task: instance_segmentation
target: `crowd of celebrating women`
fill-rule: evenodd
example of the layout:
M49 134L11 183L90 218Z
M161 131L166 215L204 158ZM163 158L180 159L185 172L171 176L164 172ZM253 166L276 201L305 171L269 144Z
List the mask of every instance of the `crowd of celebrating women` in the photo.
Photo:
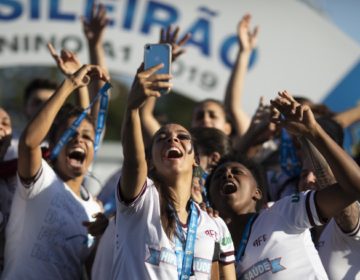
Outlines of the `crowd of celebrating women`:
M109 96L110 76L107 70L102 45L107 22L105 6L94 4L92 18L83 20L84 34L89 45L90 64L81 64L75 54L63 49L59 55L50 43L48 51L65 77L58 86L42 77L33 81L25 90L25 111L28 116L28 123L18 139L12 135L11 118L4 107L0 107L0 266L0 279L303 279L360 279L360 169L356 162L342 149L343 129L358 120L360 108L356 107L344 113L334 114L322 104L315 104L306 98L295 96L283 89L267 104L261 97L255 115L250 119L242 108L243 88L250 56L258 40L258 28L250 29L251 16L247 14L241 20L237 28L239 48L223 101L208 99L198 102L193 110L191 127L187 128L177 123L160 124L153 114L156 100L172 88L172 74L157 74L164 64L145 69L143 64L139 66L128 95L121 133L124 160L120 169L104 188L98 199L87 190L86 178L104 134L104 117ZM179 36L180 28L169 27L161 31L160 43L171 44L173 61L182 55L190 34ZM103 206L109 201L115 202L105 212ZM76 104L68 104L69 96L75 96Z

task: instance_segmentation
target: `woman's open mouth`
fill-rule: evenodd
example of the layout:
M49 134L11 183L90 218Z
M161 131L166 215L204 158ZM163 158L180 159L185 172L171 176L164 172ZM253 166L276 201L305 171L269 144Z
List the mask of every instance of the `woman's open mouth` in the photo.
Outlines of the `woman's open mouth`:
M229 195L235 193L237 191L237 187L233 182L229 181L227 182L223 185L222 184L221 190L222 194L227 195Z
M71 166L76 168L81 167L84 161L86 156L85 152L82 148L78 147L69 151L67 157Z

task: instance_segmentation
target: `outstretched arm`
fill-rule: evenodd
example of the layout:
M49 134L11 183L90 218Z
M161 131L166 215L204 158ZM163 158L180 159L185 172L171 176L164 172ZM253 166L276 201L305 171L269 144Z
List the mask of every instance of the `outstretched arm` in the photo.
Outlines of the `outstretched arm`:
M22 134L19 141L18 173L20 177L27 180L31 180L37 173L40 168L42 156L40 146L47 134L54 120L56 115L70 94L75 90L79 88L84 87L91 81L91 77L98 77L105 81L109 80L100 67L92 65L84 65L75 73L67 77L60 86L37 114L28 124Z
M156 103L156 97L149 97L144 104L140 110L140 116L143 132L144 141L147 148L150 144L152 138L156 131L160 128L160 124L154 115L154 111Z
M155 74L155 72L164 66L161 64L144 71L141 66L138 71L129 94L122 129L122 140L124 157L120 188L120 192L124 200L127 201L131 200L139 194L146 180L148 170L146 160L144 143L142 134L139 110L144 104L149 97L160 97L160 89L167 89L171 87L170 80L171 76L167 74Z
M318 191L316 197L316 201L321 217L327 219L333 217L360 197L360 187L359 183L360 177L360 169L350 156L330 138L316 121L314 116L310 109L307 105L301 105L293 99L293 98L287 91L279 93L279 97L271 102L275 109L280 111L282 117L277 117L272 120L281 124L291 133L299 137L304 136L317 148L328 163L336 179L337 183Z
M309 164L309 168L315 173L317 190L319 190L336 183L336 180L326 160L311 142L305 138L301 138L301 141L303 157L306 159ZM354 230L359 223L360 213L359 205L356 201L349 206L344 209L334 217L337 224L344 232L350 232Z
M85 36L87 40L90 58L90 63L95 65L99 65L106 73L108 76L108 71L105 59L105 55L103 45L103 39L106 27L108 23L105 6L101 4L98 5L94 2L92 9L92 13L90 19L86 19L82 16L83 31ZM89 85L90 95L90 99L93 100L100 89L104 85L103 81L99 80L95 81ZM99 100L93 105L93 107L91 110L91 114L94 120L96 121L98 114L100 105Z
M224 105L227 111L229 112L234 123L234 127L237 136L242 136L246 131L250 124L250 120L248 116L244 111L242 107L242 101L244 84L250 57L252 51L255 47L257 42L258 27L255 27L251 33L250 28L250 24L251 16L247 13L241 20L238 25L239 50L237 54L236 60L230 76L225 95Z
M345 111L337 114L334 118L343 128L347 128L348 127L356 122L360 121L360 105L358 105Z

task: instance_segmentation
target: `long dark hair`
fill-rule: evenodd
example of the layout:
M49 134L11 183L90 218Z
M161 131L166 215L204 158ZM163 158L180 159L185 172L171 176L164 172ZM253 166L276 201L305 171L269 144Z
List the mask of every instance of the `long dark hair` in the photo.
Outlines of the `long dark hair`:
M159 192L160 206L160 214L162 225L166 234L171 240L177 232L176 229L177 214L175 205L176 203L175 193L172 190L172 188L170 188L164 184L157 173L155 168L149 168L148 175L153 181L155 186ZM152 157L152 149L154 142L155 137L158 132L156 132L152 139L149 147L146 147L146 159L148 163L148 166L151 166L150 161L151 163ZM193 145L194 155L196 160L198 159L197 152L193 139L191 139L192 147ZM181 235L177 237L182 238Z

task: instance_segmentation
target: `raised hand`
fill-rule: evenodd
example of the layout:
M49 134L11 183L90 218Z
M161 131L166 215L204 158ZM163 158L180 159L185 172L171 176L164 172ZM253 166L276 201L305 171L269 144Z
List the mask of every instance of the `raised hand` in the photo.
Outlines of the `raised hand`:
M68 77L68 78L72 83L75 88L78 88L86 86L94 79L98 79L102 80L106 82L109 82L110 78L106 75L105 69L104 71L100 66L92 65L83 65L78 71Z
M105 28L108 22L108 20L106 16L106 9L104 5L100 4L98 5L94 4L92 8L92 12L90 20L83 17L81 18L83 25L83 31L85 36L90 44L94 44L95 45L102 41L102 40L104 33Z
M82 65L76 55L76 54L70 51L63 49L59 55L56 51L51 43L48 43L47 46L50 53L54 59L57 64L58 68L62 71L64 75L68 76L74 74L81 66Z
M264 142L270 139L274 134L276 130L276 126L274 123L270 122L271 115L270 106L264 104L264 98L260 97L258 108L252 118L250 125L248 129L247 134L251 134L254 140L253 144L259 144Z
M161 96L160 89L171 90L172 84L168 81L173 77L169 74L155 74L155 72L163 67L163 64L159 64L144 71L143 69L143 65L141 65L137 72L136 76L131 89L128 99L128 108L133 109L139 108L143 105L147 98L152 96L157 97Z
M174 61L181 55L186 51L183 47L189 39L190 39L191 35L190 33L185 34L180 40L178 40L178 36L180 29L177 25L173 31L171 26L169 26L166 30L162 28L160 32L160 43L167 43L171 45L172 47L172 61Z
M238 25L238 29L237 31L240 44L240 49L243 51L251 51L256 47L257 41L257 37L259 29L257 25L251 32L250 28L251 16L250 14L245 14L241 20Z
M282 125L284 127L291 133L298 136L304 135L310 135L314 133L318 124L315 119L314 115L308 105L301 105L286 91L279 92L277 98L270 101L273 107L273 111L272 122Z

